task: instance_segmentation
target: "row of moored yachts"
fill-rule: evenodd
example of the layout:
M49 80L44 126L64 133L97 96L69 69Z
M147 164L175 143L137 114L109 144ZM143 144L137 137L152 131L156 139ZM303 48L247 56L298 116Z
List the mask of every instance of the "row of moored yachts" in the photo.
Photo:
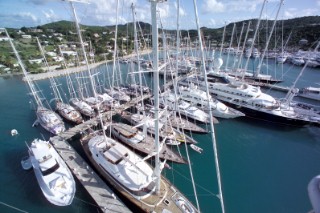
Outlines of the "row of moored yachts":
M207 74L207 85L211 94L208 98L205 91L206 85L203 76L196 74L182 78L179 82L177 90L167 90L160 94L160 103L161 109L159 113L161 118L159 124L161 140L160 157L163 161L163 168L166 164L166 160L181 163L187 163L184 159L167 146L170 145L178 145L181 141L193 144L197 143L192 138L183 134L181 130L193 131L200 133L206 133L206 131L189 120L207 124L210 120L208 110L211 110L213 115L220 118L235 118L245 115L273 122L298 126L309 124L319 125L320 115L317 111L282 100L278 100L267 94L262 92L259 87L253 86L247 83L239 81L213 70ZM152 105L141 103L136 106L136 113L125 111L120 115L131 124L115 123L104 127L111 132L112 137L108 137L101 131L90 131L80 140L88 156L94 156L90 159L102 174L116 186L120 185L126 188L126 192L136 197L135 201L138 206L140 202L147 202L149 196L153 196L152 192L154 187L153 176L153 171L149 165L139 165L145 164L145 160L155 156L154 139L155 130L154 121L154 109ZM34 140L29 148L31 162L35 170L37 178L42 178L42 182L46 183L46 187L42 187L43 192L50 201L57 205L67 205L74 196L74 182L59 156L55 154L51 145L47 142L39 140ZM120 100L114 97L124 97L124 93L129 97L139 93L124 87L113 89L114 99L103 102L76 100L82 104L71 103L75 108L57 101L57 110L64 118L78 118L71 121L77 124L83 122L83 118L79 119L75 114L93 117L98 110L108 110L116 102L118 107L130 99ZM37 114L39 122L44 128L54 134L58 134L65 130L59 121L63 122L56 113L39 106ZM193 206L182 195L175 199L176 206L187 204L192 210ZM125 145L144 155L143 160L131 151ZM120 90L123 95L114 95ZM91 114L86 113L85 109L90 109ZM103 172L110 169L114 172L109 173ZM141 168L133 171L130 167ZM48 189L55 192L51 193L43 189ZM164 178L162 184L168 184ZM137 178L132 178L139 171ZM131 174L130 179L124 174ZM117 178L112 175L118 172ZM60 110L64 109L65 116ZM156 209L155 205L149 209ZM107 106L101 109L101 105ZM152 98L148 101L153 103ZM145 94L149 91L145 89ZM233 106L236 110L228 106ZM77 113L77 109L82 113Z

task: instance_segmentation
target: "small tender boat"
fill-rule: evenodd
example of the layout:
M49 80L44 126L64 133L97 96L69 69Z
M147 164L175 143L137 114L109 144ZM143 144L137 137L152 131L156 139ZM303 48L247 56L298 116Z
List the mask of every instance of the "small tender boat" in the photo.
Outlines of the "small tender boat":
M59 206L65 206L70 205L73 199L75 194L76 188L75 182L71 173L69 169L58 153L48 141L43 141L39 139L35 139L31 144L28 151L31 163L36 177L40 187L44 195L50 203ZM26 168L27 168L28 159L24 160Z
M307 87L303 88L301 92L298 95L302 97L311 99L320 101L320 87Z
M31 161L29 156L24 156L26 157L23 157L21 161L21 165L24 170L28 170L32 168L32 166Z
M11 131L11 135L14 136L18 134L18 131L16 129L12 129Z
M50 109L48 109L42 106L38 106L36 113L37 115L37 119L36 123L40 123L41 126L48 131L53 134L56 135L60 134L60 133L65 131L65 126L60 116L54 112Z
M309 183L307 189L308 187L308 192L309 198L313 208L313 212L312 210L311 212L319 213L320 211L320 205L319 201L320 197L320 191L319 187L320 179L320 175L318 175L313 178L312 179Z
M201 154L203 150L203 149L193 144L190 144L190 147L197 152Z

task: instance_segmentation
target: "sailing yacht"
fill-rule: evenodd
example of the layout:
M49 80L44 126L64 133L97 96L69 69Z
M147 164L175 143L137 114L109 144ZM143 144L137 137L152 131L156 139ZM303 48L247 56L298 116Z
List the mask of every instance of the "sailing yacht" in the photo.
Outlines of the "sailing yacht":
M277 63L281 64L285 63L288 57L288 54L284 53L279 53L281 54L277 55L276 60Z
M75 108L68 104L63 102L56 82L54 79L55 78L50 78L50 82L52 87L55 98L55 110L64 118L68 121L69 121L73 123L79 124L83 122L83 119L80 112L75 109Z
M144 199L151 193L155 190L155 184L153 181L153 171L150 165L149 165L140 157L118 142L110 138L106 137L102 135L98 135L90 139L87 145L90 152L90 160L106 179L110 182L119 185L125 191L133 196L137 199Z
M39 123L42 127L51 133L55 135L57 135L65 131L65 126L60 116L51 110L48 109L43 106L38 106L36 111L37 119L35 123L35 124Z
M120 143L103 135L98 135L91 138L87 143L87 145L84 144L85 151L89 159L102 176L122 194L139 208L142 212L158 212L163 210L170 209L170 212L187 212L180 209L186 205L191 211L194 208L191 203L187 201L185 197L172 186L169 183L166 179L161 178L161 184L162 189L159 195L155 192L156 186L154 171L152 167L141 157Z
M301 91L298 95L305 98L316 100L320 101L320 87L306 87L301 90Z
M29 156L34 172L42 192L48 201L53 204L59 206L66 206L71 204L73 200L75 193L76 189L76 185L73 177L69 169L58 153L48 141L44 141L39 139L35 139L28 148Z
M126 102L130 101L130 96L125 93L126 92L124 92L120 90L124 88L118 88L118 90L112 89L105 89L105 92L109 93L107 94L109 95L114 99L121 103L128 103Z
M183 129L184 131L188 131L196 133L207 133L207 131L195 123L190 121L186 118L179 116L179 111L171 110L170 109L169 105L169 101L165 102L163 100L163 96L166 94L170 94L168 90L168 92L161 93L159 101L159 106L160 122L167 125L171 126L175 129ZM136 107L140 113L140 115L142 111L144 111L146 115L151 117L154 118L155 114L155 110L153 106L149 104L144 104L144 108L142 108L142 106L138 104ZM203 115L199 109L186 102L183 102L187 105L184 105L185 107L190 106L188 109L190 113L195 112L190 110L190 108L194 110L199 113L199 117ZM218 122L214 117L214 124L218 123ZM185 115L186 113L181 112L180 115ZM180 102L183 100L179 100ZM174 94L173 97L171 98L174 98ZM195 117L197 116L192 116Z
M71 105L72 106L82 114L89 117L94 117L96 114L94 110L90 105L83 101L77 98L71 98L69 101Z
M75 108L68 104L64 103L61 101L57 100L56 103L56 109L61 116L67 120L77 124L79 124L83 122L83 117L82 119L81 113L78 112Z
M83 120L80 113L77 111L71 106L69 104L63 103L60 92L58 86L57 81L52 77L50 77L50 82L53 93L55 97L56 105L56 109L61 116L63 117L67 120L78 124L82 122L83 122ZM44 59L45 64L47 68L48 73L49 71L49 65L45 55L45 52L38 38L36 37L37 42L42 55Z
M24 65L7 31L4 28L4 32L5 32L7 37L16 57L25 77L27 84L36 103L36 109L37 107L36 113L37 119L33 125L33 126L39 123L45 129L53 134L57 135L66 130L63 122L61 118L54 112L50 109L46 108L43 104L41 100L45 98L40 97L40 93L36 88L36 87L35 83L31 81L28 75Z
M133 125L134 125L142 130L146 129L146 130L150 135L154 136L155 134L155 128L154 120L155 120L152 114L148 114L146 115L137 113L123 112L121 116ZM184 137L173 128L172 125L164 123L167 121L159 121L159 130L161 134L161 138L164 139L167 144L175 145L179 145L181 141L184 142L190 143L194 143L194 141L192 140L188 140L187 136L184 141L183 139Z
M112 136L124 144L135 150L147 155L151 154L155 152L154 143L154 138L142 132L135 127L122 123L113 123L108 127L112 129L111 130ZM160 158L164 160L167 160L178 163L186 163L186 162L182 157L177 154L165 144L163 144L161 149L160 150Z

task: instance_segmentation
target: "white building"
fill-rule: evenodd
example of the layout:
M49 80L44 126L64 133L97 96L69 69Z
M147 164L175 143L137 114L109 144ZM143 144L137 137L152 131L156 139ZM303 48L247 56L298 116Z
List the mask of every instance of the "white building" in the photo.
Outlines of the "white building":
M41 59L35 59L29 60L29 63L32 64L38 64L42 63L43 59L44 58L39 58Z
M24 39L31 39L33 37L30 35L22 35L20 36Z

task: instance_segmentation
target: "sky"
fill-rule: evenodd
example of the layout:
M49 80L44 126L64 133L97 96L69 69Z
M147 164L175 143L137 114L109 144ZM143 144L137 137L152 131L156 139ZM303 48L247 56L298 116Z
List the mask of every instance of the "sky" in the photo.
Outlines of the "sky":
M23 27L33 27L60 20L68 20L72 21L73 17L69 2L58 0L0 0L0 27L20 28ZM136 17L137 21L151 22L150 13L150 2L147 0L76 0L79 1L86 1L89 3L83 3L75 2L74 4L81 24L97 26L106 26L113 25L117 23L122 24L132 21L132 13L130 7L132 3L135 5ZM229 23L239 21L255 18L258 18L261 11L263 0L196 0L200 26L212 28L219 28ZM286 0L282 4L278 19L287 19L305 16L320 15L320 0ZM163 27L166 29L175 29L177 21L177 0L167 0L167 2L159 3L158 9ZM194 0L180 0L180 29L196 29L194 6ZM263 18L274 19L281 1L279 0L268 0L262 14ZM118 17L117 14L117 7L118 9Z

